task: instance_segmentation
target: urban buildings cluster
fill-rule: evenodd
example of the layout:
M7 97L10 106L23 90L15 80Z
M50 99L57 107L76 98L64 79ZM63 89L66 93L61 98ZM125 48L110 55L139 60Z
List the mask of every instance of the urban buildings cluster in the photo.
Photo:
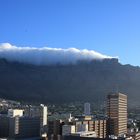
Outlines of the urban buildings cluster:
M83 114L73 116L70 114L63 119L55 118L48 115L48 111L47 106L41 104L40 106L26 106L23 108L9 108L7 114L0 114L0 138L11 139L34 139L63 140L94 140L109 139L107 140L117 139L140 140L140 134L138 128L133 120L128 120L127 113L127 96L123 94L119 93L114 94L108 94L106 102L106 115L99 117L93 116L91 110L90 103L84 103L84 110Z
M31 138L40 139L40 137L47 137L47 106L45 106L41 104L40 106L32 107L28 107L24 109L8 109L8 110L7 114L1 114L0 117L0 136L1 138L16 139Z

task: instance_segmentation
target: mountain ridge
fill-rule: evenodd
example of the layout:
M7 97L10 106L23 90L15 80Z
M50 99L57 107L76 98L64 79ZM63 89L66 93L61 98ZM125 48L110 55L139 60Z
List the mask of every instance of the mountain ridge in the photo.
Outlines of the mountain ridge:
M91 101L95 102L98 101L102 102L106 97L109 92L116 92L118 91L127 94L130 101L130 103L134 102L134 104L139 104L139 100L140 96L139 94L140 88L140 67L128 65L123 65L118 62L118 59L112 58L114 59L105 59L101 61L95 60L89 62L85 61L81 61L76 64L63 65L61 64L49 66L37 66L23 63L15 62L10 62L5 59L0 59L0 97L4 98L17 100L22 101L31 101L47 103L59 103L77 101Z

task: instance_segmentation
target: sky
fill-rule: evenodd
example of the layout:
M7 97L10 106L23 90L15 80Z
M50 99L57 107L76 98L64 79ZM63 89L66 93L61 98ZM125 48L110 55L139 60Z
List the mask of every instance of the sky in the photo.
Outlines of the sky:
M118 56L121 63L124 64L131 64L136 66L140 66L140 4L140 0L0 0L0 43L9 43L16 46L25 47L29 46L32 47L43 47L45 46L53 48L71 48L86 49L93 50L106 55L113 56Z

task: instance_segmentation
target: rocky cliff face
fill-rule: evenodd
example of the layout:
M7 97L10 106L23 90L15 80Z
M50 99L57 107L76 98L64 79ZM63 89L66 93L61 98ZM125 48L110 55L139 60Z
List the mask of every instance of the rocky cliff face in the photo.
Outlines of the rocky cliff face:
M10 99L28 101L44 102L45 103L50 102L59 103L75 101L90 101L92 102L103 101L109 92L115 92L119 91L128 95L129 103L133 102L133 104L139 104L140 94L139 95L140 89L140 68L129 65L123 65L119 63L117 59L105 59L102 61L94 61L90 62L82 61L74 65L71 64L67 65L38 66L14 62L9 62L4 59L0 59L0 97Z

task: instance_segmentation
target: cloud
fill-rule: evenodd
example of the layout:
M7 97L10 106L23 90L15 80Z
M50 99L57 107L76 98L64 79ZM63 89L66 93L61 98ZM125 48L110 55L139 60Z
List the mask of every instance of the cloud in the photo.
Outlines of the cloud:
M91 61L92 60L99 60L115 58L110 56L104 55L92 50L89 50L85 49L81 50L74 48L63 49L61 48L54 48L44 47L40 48L32 47L19 47L12 45L8 43L4 43L0 44L0 58L4 58L10 61L16 61L31 64L40 65L44 65L61 64L70 64L68 63L74 64L78 61L83 60Z

